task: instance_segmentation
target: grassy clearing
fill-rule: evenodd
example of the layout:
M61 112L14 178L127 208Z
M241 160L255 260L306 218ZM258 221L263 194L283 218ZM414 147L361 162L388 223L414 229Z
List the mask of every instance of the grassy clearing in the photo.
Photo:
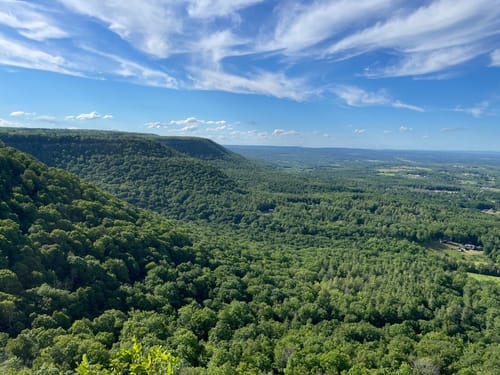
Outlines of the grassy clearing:
M500 211L492 209L488 209L486 210L482 210L481 212L492 215L500 215Z
M477 266L485 265L489 265L492 263L491 259L486 256L483 251L471 250L467 250L459 251L463 246L463 245L456 243L451 242L446 244L435 241L427 245L428 248L443 256L451 258L460 261L466 261Z
M403 174L410 178L414 177L412 178L426 177L417 172L429 172L433 169L430 168L413 166L399 166L395 167L380 168L376 170L379 175L390 176L394 176Z
M494 276L486 275L471 273L467 273L469 277L471 277L481 282L493 282L499 285L500 285L500 277Z

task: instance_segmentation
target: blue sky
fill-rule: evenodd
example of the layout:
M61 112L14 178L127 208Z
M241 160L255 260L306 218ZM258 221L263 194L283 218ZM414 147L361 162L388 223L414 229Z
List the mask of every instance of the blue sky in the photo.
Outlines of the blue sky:
M279 0L42 0L34 1L0 0L0 126L105 129L207 137L223 144L251 144L411 149L500 150L500 0L319 0L315 1Z

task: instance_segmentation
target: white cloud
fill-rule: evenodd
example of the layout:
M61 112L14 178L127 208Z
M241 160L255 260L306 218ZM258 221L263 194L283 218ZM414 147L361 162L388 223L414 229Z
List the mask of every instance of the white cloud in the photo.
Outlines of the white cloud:
M54 23L56 22L46 14L42 14L43 9L35 4L31 4L23 1L2 0L0 3L3 9L0 13L0 23L11 28L17 29L18 33L26 38L38 41L43 41L49 39L55 39L68 37L68 33Z
M133 83L148 86L168 88L179 88L179 84L177 80L167 73L159 69L150 67L145 65L117 55L102 51L86 46L81 46L83 54L79 57L85 64L80 63L80 68L89 74L96 75L98 79L102 74L121 78ZM98 66L101 71L97 72L91 70L96 68L93 66Z
M425 112L425 109L421 107L403 103L397 100L391 103L391 106L395 108L399 108L406 109L419 112Z
M133 0L121 1L82 0L57 0L62 4L73 11L100 20L111 30L139 50L159 58L166 58L171 54L170 38L171 34L182 32L182 19L176 10L175 2Z
M344 85L335 87L333 91L338 97L345 101L347 105L355 107L374 106L388 106L416 111L420 112L424 112L424 109L420 107L404 103L398 100L394 100L383 90L376 92L369 92L357 87Z
M56 124L60 122L57 118L57 117L50 115L37 115L37 114L33 112L18 111L14 111L10 113L10 117L15 117L24 118L31 121L44 122L54 124Z
M173 129L178 126L183 127L177 130L183 132L192 131L198 129L209 132L213 131L217 132L224 131L229 131L233 129L231 124L225 120L209 120L199 119L195 117L191 116L183 119L171 120L166 123L164 123L157 121L152 122L148 122L144 124L146 127L155 129L166 128Z
M342 99L350 106L354 106L356 107L361 106L384 105L389 104L389 99L384 92L372 93L364 90L357 87L349 86L338 86L333 90L336 95Z
M413 128L404 126L401 126L399 129L400 132L412 132L413 130Z
M159 122L149 122L145 123L145 125L147 128L154 129L152 128L156 129L159 129L163 127L163 125Z
M198 120L197 118L193 117L187 117L189 118L178 120L172 120L168 123L171 125L177 125L198 124L203 123L203 120Z
M312 96L318 94L316 90L310 88L303 79L296 79L287 77L284 73L262 72L246 77L232 74L219 70L204 69L193 71L195 88L205 90L219 90L237 93L252 94L259 94L298 101L302 101Z
M498 67L500 67L500 49L497 49L493 51L490 56L491 58L491 66Z
M145 67L144 65L136 63L132 61L118 57L119 56L105 55L119 64L119 67L111 70L112 73L125 78L135 79L137 83L149 86L152 86L168 88L178 88L178 84L177 80L168 74L162 71Z
M226 125L228 121L222 120L217 121L209 120L204 122L207 124L212 125Z
M1 118L0 119L0 127L23 127L26 125L24 124L19 122L15 122L11 121Z
M30 113L22 111L14 111L10 113L10 116L14 117L18 117L32 115L32 113Z
M272 134L274 135L272 136L296 136L300 134L300 133L294 130L276 129L274 129Z
M41 50L31 45L7 38L0 34L0 65L15 66L25 68L49 71L64 74L80 76L82 74L77 71L72 69L72 67L65 58L56 54L51 54Z
M426 74L439 71L464 62L484 53L489 49L482 45L484 40L498 33L500 8L497 0L437 0L418 8L405 12L403 8L391 18L349 35L338 41L334 42L327 51L332 54L346 53L348 57L354 54L361 54L380 49L392 49L402 56L402 63L397 63L388 68L384 68L374 75L389 76L397 76Z
M460 132L465 130L465 128L457 127L453 128L443 128L442 127L441 132Z
M202 18L219 17L232 15L238 10L263 2L263 0L188 0L189 5L187 9L189 16L196 18Z
M91 120L102 119L106 120L113 119L113 115L110 114L102 115L95 111L93 111L89 113L84 113L76 115L69 115L65 117L65 120L77 120L82 121Z
M87 113L83 113L75 116L74 118L77 120L92 120L101 118L101 117L97 112L93 111L94 112Z
M226 125L222 125L212 128L207 128L208 131L213 131L217 132L226 130L230 130L231 128Z
M215 68L219 67L219 63L225 58L231 56L239 56L249 53L248 46L252 39L239 37L231 30L226 29L221 31L216 31L207 35L201 36L199 40L194 43L191 49L197 51L195 52L201 56L196 59L206 66L212 66Z
M462 112L473 116L473 117L477 118L481 117L488 108L489 108L490 104L488 101L484 101L472 107L468 108L464 108L458 107L453 110L456 112Z
M196 123L192 123L188 125L187 125L180 129L181 132L193 131L197 129L198 129L199 125Z
M377 70L367 72L366 76L375 78L382 77L393 77L419 75L423 75L432 73L467 62L485 52L482 47L470 46L461 47L461 46L432 51L428 51L410 54L404 57L400 63Z
M362 134L366 133L367 130L365 129L356 129L355 128L354 133L358 135L362 135Z
M285 54L294 54L316 45L341 32L354 23L368 19L385 10L394 1L388 0L327 0L306 3L295 2L284 2L278 14L278 21L272 40L263 42L261 48L272 49L284 49Z

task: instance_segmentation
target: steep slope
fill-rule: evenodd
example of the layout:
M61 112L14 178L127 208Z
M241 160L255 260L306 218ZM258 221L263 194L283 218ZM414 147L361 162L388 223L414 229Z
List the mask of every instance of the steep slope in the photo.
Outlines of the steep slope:
M189 219L209 219L224 206L225 195L239 192L236 183L219 169L206 161L194 158L177 151L164 143L174 143L180 151L193 150L190 154L225 160L233 157L230 152L213 143L200 140L184 140L177 143L173 138L164 142L162 138L155 136L105 132L41 130L11 130L0 131L0 137L6 144L29 153L51 166L57 167L70 171L125 200L136 205L178 218Z
M132 206L96 189L75 176L61 170L48 168L30 156L8 147L0 146L0 259L1 291L0 328L11 333L17 333L34 320L32 315L51 314L56 310L62 309L67 319L72 320L96 314L110 308L121 308L126 294L120 289L122 283L132 283L145 277L147 264L151 262L173 265L188 254L180 248L190 244L188 237L175 230L173 224Z

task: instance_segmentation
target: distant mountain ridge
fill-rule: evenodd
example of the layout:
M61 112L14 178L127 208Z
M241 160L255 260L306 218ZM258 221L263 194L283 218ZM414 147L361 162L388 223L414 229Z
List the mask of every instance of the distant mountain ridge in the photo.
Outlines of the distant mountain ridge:
M132 141L138 143L147 143L154 146L154 150L158 150L160 145L165 146L171 150L195 158L205 160L236 160L240 161L244 159L239 155L209 139L198 137L159 136L154 134L132 133L113 131L85 130L51 129L4 128L0 130L0 138L13 147L20 146L26 148L25 144L38 142L47 143L85 142L88 144L94 142L97 144L108 145L113 144L113 141ZM162 148L162 156L167 152L165 148ZM31 152L37 152L34 148Z
M244 160L241 156L236 154L224 147L209 139L196 137L160 137L160 143L169 147L179 152L195 158L206 160Z
M245 159L210 140L199 138L186 138L162 137L154 135L116 132L94 131L81 131L46 129L0 129L0 138L5 144L26 152L34 156L50 166L64 169L70 171L125 200L136 205L178 218L208 218L214 210L221 206L221 194L241 191L236 182L211 162L238 163ZM207 200L212 204L206 205L207 197L213 197Z

